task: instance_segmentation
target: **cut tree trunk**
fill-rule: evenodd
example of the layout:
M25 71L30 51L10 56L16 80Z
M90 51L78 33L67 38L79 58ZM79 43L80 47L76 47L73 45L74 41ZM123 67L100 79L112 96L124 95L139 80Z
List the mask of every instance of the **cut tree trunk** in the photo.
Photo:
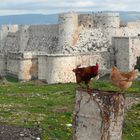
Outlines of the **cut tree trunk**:
M123 94L114 92L108 92L96 90L91 90L77 89L76 94L76 101L75 110L73 114L73 139L76 140L121 140L122 132L122 128L124 116L124 106L125 100Z

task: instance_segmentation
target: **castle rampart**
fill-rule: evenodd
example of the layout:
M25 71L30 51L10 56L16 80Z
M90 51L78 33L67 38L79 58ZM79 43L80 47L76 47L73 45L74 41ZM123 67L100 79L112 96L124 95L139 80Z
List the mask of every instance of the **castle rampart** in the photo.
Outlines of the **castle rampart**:
M134 69L135 65L136 65L137 57L140 56L140 47L137 46L140 46L140 37L114 37L113 40L113 45L115 53L114 60L116 60L116 64L118 68L124 71L126 71Z
M49 83L70 82L74 82L74 75L70 70L82 63L89 65L95 64L97 61L100 65L100 72L105 74L112 66L116 64L121 70L128 70L133 68L136 63L136 57L140 56L139 52L140 44L138 35L140 35L140 24L138 21L134 22L129 22L124 26L120 26L120 19L118 13L105 13L103 12L91 14L79 14L74 12L59 14L59 20L58 24L54 25L14 25L5 25L1 27L0 33L0 51L2 54L0 57L0 64L2 68L0 69L1 75L5 72L16 75L21 80L28 80L34 78L45 79ZM24 55L19 59L20 54ZM27 57L28 52L30 57ZM32 58L33 54L36 57ZM14 68L11 66L15 66Z
M105 52L95 52L97 53L85 54L76 54L78 55L72 54L53 54L39 55L38 58L39 58L38 61L38 77L40 80L44 80L48 82L49 83L62 83L71 82L75 82L75 75L72 71L76 66L81 64L88 65L95 65L97 61L100 65L100 69L102 70L105 70L109 68L110 66L110 60L109 53ZM100 74L102 74L101 72Z
M12 75L16 77L20 80L25 80L27 81L33 79L37 79L38 77L38 59L37 55L39 54L32 52L34 53L28 52L8 52L7 55L7 66L6 64L7 69L7 73L8 75Z

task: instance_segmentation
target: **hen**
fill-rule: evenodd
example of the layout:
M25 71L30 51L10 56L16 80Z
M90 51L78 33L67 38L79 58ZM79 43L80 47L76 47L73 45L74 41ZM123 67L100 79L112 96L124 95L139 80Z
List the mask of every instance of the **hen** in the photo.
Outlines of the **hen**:
M76 80L77 84L81 84L81 82L84 82L88 89L89 87L89 83L91 79L91 78L95 78L96 77L97 79L98 75L98 69L99 67L97 62L95 66L81 67L77 66L77 68L73 69L73 73L74 72L76 76Z
M133 80L135 80L137 78L138 74L138 70L133 70L129 72L122 72L117 69L118 68L114 66L112 69L110 76L110 80L112 83L114 85L124 91L125 90L129 88L130 87L131 87Z

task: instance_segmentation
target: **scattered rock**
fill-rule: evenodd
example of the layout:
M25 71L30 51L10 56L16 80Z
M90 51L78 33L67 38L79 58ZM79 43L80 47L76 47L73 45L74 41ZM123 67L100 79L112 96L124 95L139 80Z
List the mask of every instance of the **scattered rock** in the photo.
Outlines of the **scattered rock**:
M0 140L41 140L41 129L37 128L24 128L12 126L0 126Z
M110 43L108 39L104 35L100 29L85 29L87 30L83 30L79 35L79 40L78 38L76 46L72 47L67 44L67 42L63 47L63 51L61 52L65 54L72 53L85 53L99 51L108 51L106 50L110 47Z
M140 102L140 98L130 97L126 97L125 104L125 108L128 109L132 107L132 105L137 104Z

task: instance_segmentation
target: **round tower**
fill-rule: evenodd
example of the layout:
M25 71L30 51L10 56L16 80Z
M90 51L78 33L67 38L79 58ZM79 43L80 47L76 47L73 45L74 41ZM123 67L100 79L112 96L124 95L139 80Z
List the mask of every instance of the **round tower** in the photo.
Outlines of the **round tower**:
M59 46L58 44L59 48L59 51L62 51L65 46L72 46L73 38L73 36L78 26L78 14L73 12L69 12L69 13L60 14L59 17Z
M95 13L93 16L94 23L97 28L110 28L110 27L114 28L118 28L120 25L120 20L119 13L106 13L98 12L100 13Z

